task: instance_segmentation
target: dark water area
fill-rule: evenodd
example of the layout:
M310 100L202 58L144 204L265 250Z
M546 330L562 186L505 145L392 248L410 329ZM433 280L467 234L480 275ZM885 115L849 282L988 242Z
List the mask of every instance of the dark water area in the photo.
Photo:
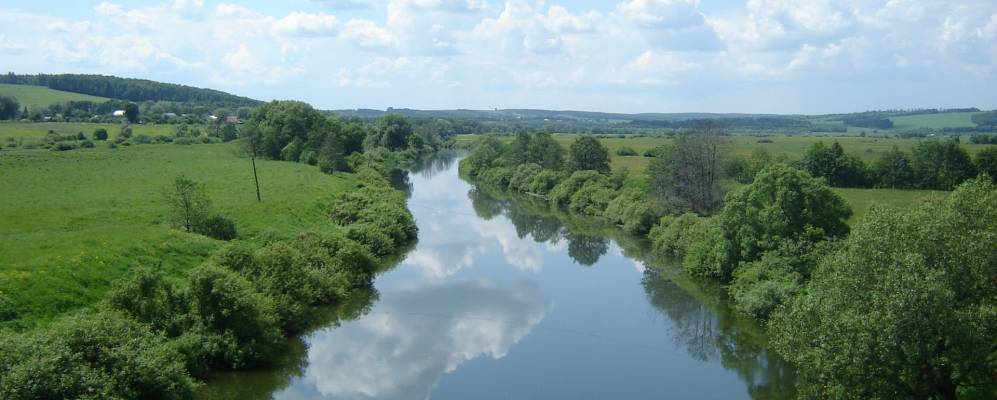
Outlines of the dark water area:
M419 226L419 241L403 260L377 277L374 291L357 297L348 304L324 310L316 329L289 343L287 353L272 370L222 374L210 380L199 392L199 398L284 399L727 399L781 399L793 397L793 370L765 346L764 331L756 322L733 313L718 289L687 280L664 260L654 260L646 253L646 244L589 220L559 218L540 204L502 199L502 195L481 190L458 178L456 158L444 157L426 163L408 174L392 179L409 194L409 206ZM663 268L649 267L660 262Z

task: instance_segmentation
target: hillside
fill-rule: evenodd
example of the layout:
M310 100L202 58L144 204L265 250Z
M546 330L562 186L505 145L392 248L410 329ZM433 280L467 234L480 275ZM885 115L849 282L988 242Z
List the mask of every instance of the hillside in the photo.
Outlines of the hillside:
M100 75L72 74L49 75L45 74L31 75L20 75L9 73L0 77L0 83L42 86L53 89L89 95L137 102L146 101L161 101L209 103L219 106L234 107L260 105L260 101L215 90L149 80Z
M82 101L103 102L108 100L107 98L59 90L51 89L47 87L39 86L11 84L0 84L0 96L8 96L16 98L21 106L25 106L32 110L39 109L46 109L50 104L59 103L63 103L71 101Z

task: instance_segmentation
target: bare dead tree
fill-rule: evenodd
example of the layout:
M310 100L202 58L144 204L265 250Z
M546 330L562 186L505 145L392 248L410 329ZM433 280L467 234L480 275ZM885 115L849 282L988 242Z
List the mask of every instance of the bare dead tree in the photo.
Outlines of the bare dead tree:
M716 122L706 121L697 126L694 131L677 136L668 151L653 160L648 168L653 193L678 207L692 211L702 215L708 215L720 208L723 198L723 192L719 184L720 179L721 163L727 147L727 140L721 127Z

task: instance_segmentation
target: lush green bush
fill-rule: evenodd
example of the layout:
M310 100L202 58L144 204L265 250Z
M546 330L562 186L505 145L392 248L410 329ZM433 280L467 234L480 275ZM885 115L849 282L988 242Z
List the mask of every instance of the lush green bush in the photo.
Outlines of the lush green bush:
M602 181L606 180L606 176L594 170L587 170L583 171L574 171L568 178L563 180L550 190L548 198L551 204L559 206L568 206L572 196L585 185L588 181Z
M616 155L621 156L636 156L638 155L637 151L630 147L625 146L618 148L616 151Z
M92 141L88 140L85 140L80 142L80 147L83 148L94 148L96 147L94 143Z
M663 144L658 146L657 146L647 150L642 154L645 157L660 157L670 152L671 148L671 144Z
M510 179L508 186L509 190L518 191L523 191L523 185L527 182L531 180L534 176L542 171L542 167L538 164L532 163L528 163L519 165Z
M0 290L0 321L6 321L15 319L18 315L17 309L11 300Z
M974 162L975 162L977 171L981 174L987 174L995 184L997 181L997 146L990 146L977 153Z
M648 236L652 243L653 250L660 255L679 257L683 257L690 245L700 237L706 234L710 224L710 219L693 213L686 213L678 216L665 216L661 218L658 224L651 228Z
M56 142L50 149L50 150L55 151L65 151L74 150L77 148L76 144L69 142Z
M503 190L507 189L515 172L515 169L507 167L494 167L480 172L477 176L478 181L484 184L499 188Z
M760 259L745 264L736 269L730 291L736 309L753 317L765 319L780 305L800 292L821 258L834 247L825 242L817 244L806 242L796 242L787 240L776 249L764 253Z
M237 237L236 225L234 221L221 215L216 214L199 221L194 228L195 232L206 236L221 240L231 240Z
M822 141L818 141L811 148L806 151L801 160L802 167L813 176L825 178L832 187L864 187L868 184L866 164L855 156L846 154L840 144L836 141L828 148Z
M729 282L736 267L743 262L756 261L765 252L777 248L785 240L818 242L825 239L842 237L848 233L847 219L851 214L851 210L842 198L832 191L825 181L812 177L805 172L782 164L776 164L760 172L753 183L729 194L725 206L715 219L715 230L702 237L700 241L719 241L723 243L706 243L693 247L684 263L688 271L713 277L725 282ZM706 253L708 247L713 247L713 254Z
M99 128L94 131L93 135L93 139L103 141L108 139L108 133L106 129L102 128Z
M618 225L621 225L626 232L636 235L642 235L648 232L651 228L655 221L655 214L650 206L646 188L636 186L623 188L616 196L606 207L603 216Z
M278 311L271 299L255 291L252 284L237 273L218 266L206 265L190 271L186 281L186 292L190 302L190 315L193 325L190 334L201 335L200 354L206 354L206 364L211 367L236 369L264 364L269 361L280 343L280 336Z
M476 177L481 173L490 169L500 163L503 155L505 146L500 140L493 136L484 136L477 141L471 154L460 162L460 171L470 177Z
M989 180L977 179L965 183L944 199L931 197L914 206L901 209L877 208L865 215L839 250L821 260L805 292L775 312L769 325L775 350L798 367L801 396L809 398L991 398L997 368L997 347L993 346L997 331L997 252L993 244L997 234L997 188Z
M106 311L94 314L82 314L65 317L45 330L37 330L22 334L7 334L0 338L0 398L11 399L193 399L193 384L185 369L182 357L163 337L150 332L145 325L114 312Z
M558 183L567 178L568 175L565 172L547 169L544 169L525 180L521 183L520 188L521 191L535 194L544 195L548 194Z
M362 187L357 190L342 194L333 200L331 207L331 217L334 223L351 227L348 234L350 238L358 241L367 246L370 252L377 255L388 255L407 243L415 239L417 235L417 228L413 219L406 207L404 195L388 186L387 181L377 173L361 170Z
M570 211L575 213L596 216L601 216L608 205L613 199L616 194L615 190L611 188L607 179L595 179L585 181L581 187L571 195L568 207Z

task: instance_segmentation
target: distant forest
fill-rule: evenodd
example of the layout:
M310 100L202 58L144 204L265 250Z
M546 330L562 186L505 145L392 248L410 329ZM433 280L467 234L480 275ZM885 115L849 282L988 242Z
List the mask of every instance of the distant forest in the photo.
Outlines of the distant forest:
M0 83L43 86L53 89L135 102L158 101L208 103L221 107L260 106L261 101L234 95L216 90L138 79L99 75L77 74L55 74L19 75L12 72L0 77Z

